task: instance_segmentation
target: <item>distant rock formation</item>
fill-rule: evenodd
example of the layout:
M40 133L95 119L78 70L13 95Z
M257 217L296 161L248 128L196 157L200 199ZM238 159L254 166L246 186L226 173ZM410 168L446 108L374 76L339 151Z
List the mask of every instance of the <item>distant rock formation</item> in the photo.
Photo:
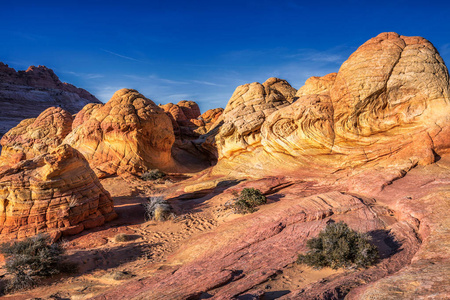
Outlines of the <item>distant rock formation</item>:
M63 139L71 132L72 128L73 119L71 114L61 108L50 107L43 112L36 118L26 119L7 132L0 141L2 148L0 159L0 166L13 164L26 159L31 159L39 155L49 153L62 143Z
M164 105L160 105L171 119L176 138L180 140L190 140L198 138L199 136L207 133L212 126L219 118L223 112L223 108L219 108L211 109L200 115L200 110L197 104L193 101L182 100L176 104L170 103Z
M0 167L0 231L3 240L11 238L21 238L31 236L43 232L48 232L56 235L63 234L76 234L87 228L93 228L113 219L117 216L113 208L113 202L108 192L103 188L94 172L90 168L88 163L80 153L68 145L63 145L56 148L52 152L38 156L30 160L24 160L10 167Z
M200 110L197 104L192 101L188 101L184 100L177 103L177 104L170 103L163 105L159 106L164 110L171 120L175 135L177 139L192 139L200 136L194 131L199 127L201 120L199 120L200 114Z
M2 112L0 115L0 137L7 131L18 124L22 120L28 118L35 118L42 112L49 107L60 107L72 114L76 113L88 103L101 103L98 99L84 89L79 88L67 83L62 83L52 70L44 66L31 66L25 71L17 71L0 62L0 104L2 108Z
M273 170L282 172L303 167L324 168L337 170L366 165L378 166L389 165L403 172L418 164L433 163L438 155L450 149L450 116L449 77L447 68L433 45L423 38L401 36L395 33L382 33L359 47L342 66L337 74L333 73L322 77L312 77L297 91L295 101L291 104L279 94L276 107L268 109L259 103L265 103L262 85L254 84L238 87L224 112L224 124L216 138L219 154L219 162L217 170L235 168L248 172Z
M155 168L166 170L173 167L173 161L171 155L171 149L175 139L171 121L161 108L135 90L121 89L114 94L110 101L103 105L89 105L79 112L75 118L73 131L65 138L64 142L79 150L86 158L98 176L103 177L127 172L138 173Z

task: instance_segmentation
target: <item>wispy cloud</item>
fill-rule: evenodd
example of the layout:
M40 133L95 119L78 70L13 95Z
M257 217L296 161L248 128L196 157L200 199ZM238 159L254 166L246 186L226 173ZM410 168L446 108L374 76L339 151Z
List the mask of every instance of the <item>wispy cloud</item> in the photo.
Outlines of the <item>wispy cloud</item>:
M105 76L101 74L91 73L82 73L70 71L66 71L62 73L70 74L75 76L80 77L87 79L103 78Z
M143 62L139 60L128 56L122 55L118 53L103 49L100 49L105 52L121 58L122 58L133 61L141 62Z
M212 82L199 80L190 80L190 82L204 85L215 86L220 87L224 87L225 85Z
M154 74L150 75L140 76L128 74L127 75L123 75L126 77L136 81L143 81L147 82L150 81L157 83L163 83L173 85L188 84L188 82L186 81L181 81L164 78L162 78Z

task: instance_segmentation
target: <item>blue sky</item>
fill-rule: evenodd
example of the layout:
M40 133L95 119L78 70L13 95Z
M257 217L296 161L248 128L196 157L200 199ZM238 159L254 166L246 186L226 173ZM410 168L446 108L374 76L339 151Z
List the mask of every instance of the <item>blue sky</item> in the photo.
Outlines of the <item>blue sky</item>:
M31 65L45 65L54 70L61 80L86 89L105 102L120 88L134 88L157 103L177 102L184 99L197 101L202 111L216 107L224 107L238 85L256 81L262 82L273 76L286 79L298 90L310 76L321 76L338 70L340 66L358 46L381 32L394 31L400 34L423 36L432 42L440 52L446 62L450 62L450 4L446 1L283 1L233 1L111 1L19 1L1 0L0 5L0 38L0 60L20 71Z

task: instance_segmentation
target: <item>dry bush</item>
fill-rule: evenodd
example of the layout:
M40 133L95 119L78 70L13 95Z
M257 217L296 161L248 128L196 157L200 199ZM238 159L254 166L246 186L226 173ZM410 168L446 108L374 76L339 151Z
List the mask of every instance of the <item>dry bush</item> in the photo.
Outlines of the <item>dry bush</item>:
M5 256L6 262L5 266L8 273L12 276L6 286L6 291L11 292L30 288L37 284L38 277L46 277L67 271L67 263L62 263L62 256L65 251L60 243L53 243L49 237L44 235L38 235L24 240L0 245L0 252Z
M342 222L336 223L328 223L324 230L320 232L317 238L313 238L307 241L308 252L304 255L300 254L297 261L299 263L303 263L316 268L329 267L336 269L343 267L352 267L365 268L374 264L378 257L378 248L370 243L370 237L364 234L359 233L353 230L346 224Z
M146 220L165 221L174 217L173 209L169 203L165 200L163 196L150 196L145 204L144 202L145 216Z

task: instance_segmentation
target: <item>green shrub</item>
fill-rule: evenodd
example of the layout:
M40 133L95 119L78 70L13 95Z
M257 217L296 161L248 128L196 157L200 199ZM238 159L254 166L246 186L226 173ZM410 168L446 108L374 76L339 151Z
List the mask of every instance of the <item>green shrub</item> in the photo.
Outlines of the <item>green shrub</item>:
M355 266L359 268L365 268L374 264L378 257L378 248L370 243L370 237L350 229L348 225L342 222L336 223L328 223L324 230L320 232L317 238L313 238L307 241L308 252L304 255L300 254L297 260L298 263L303 263L316 268L329 267L336 269L343 267L348 267Z
M147 181L152 181L160 179L166 177L166 174L163 172L157 169L153 169L152 171L146 172L141 175L141 179Z
M253 188L244 188L241 192L236 200L233 205L235 212L240 213L251 213L257 210L257 206L267 203L266 197L262 194L260 190Z
M6 291L15 291L30 288L36 284L36 278L41 277L45 277L60 273L65 266L61 261L64 248L58 243L52 243L51 239L47 236L42 235L38 235L21 241L10 243L5 243L0 246L0 252L6 257L6 270L12 277L6 287Z

